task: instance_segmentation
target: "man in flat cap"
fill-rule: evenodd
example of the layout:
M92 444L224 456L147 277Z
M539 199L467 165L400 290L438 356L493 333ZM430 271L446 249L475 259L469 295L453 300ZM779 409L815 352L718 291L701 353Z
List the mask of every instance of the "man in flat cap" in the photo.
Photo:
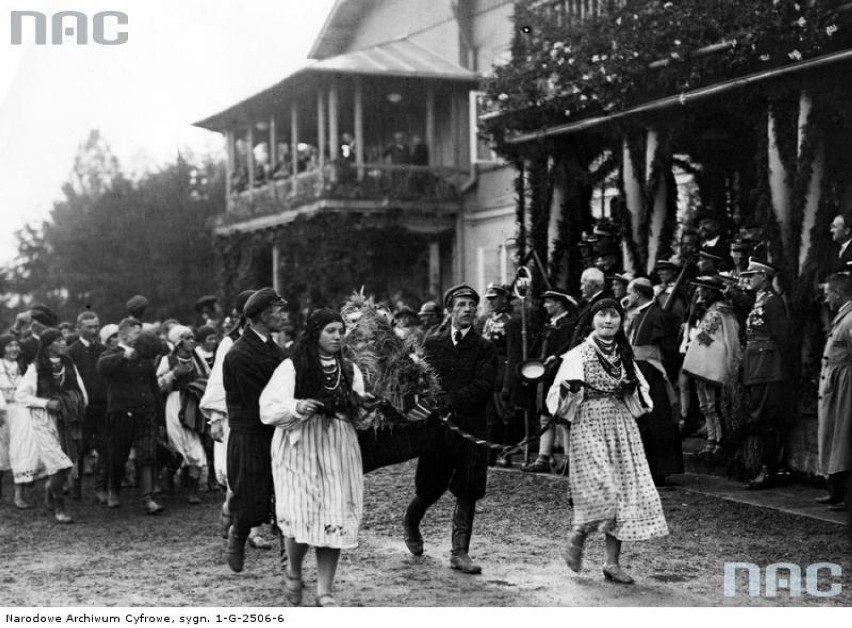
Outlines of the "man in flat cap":
M485 296L490 311L483 326L482 337L494 345L498 363L498 367L493 393L487 407L487 439L492 442L509 444L509 429L514 413L508 402L511 378L507 378L506 364L507 360L508 336L515 322L511 306L511 293L508 287L492 282L487 287ZM497 461L497 451L491 451L489 457L489 465L494 465ZM500 459L501 466L506 466L506 459Z
M682 264L671 259L660 259L655 263L654 271L660 282L653 287L656 295L655 300L660 307L671 314L676 322L682 322L687 306L684 289L679 285L675 291L676 280L682 269Z
M493 392L497 368L497 359L493 345L476 334L472 327L480 297L469 285L461 284L451 288L444 294L444 302L451 318L449 329L425 341L425 357L437 372L443 391L441 403L453 412L453 420L462 429L480 438L484 437L486 428L486 405ZM450 567L468 574L481 573L481 567L473 562L468 554L472 532L476 501L485 495L487 472L488 450L446 429L439 450L419 458L415 478L416 494L408 506L403 518L404 538L409 551L415 555L423 554L423 541L419 525L428 508L438 500L448 488L456 498L452 527L452 547Z
M784 389L788 374L785 364L786 356L786 340L789 330L788 317L784 301L773 289L772 283L777 270L766 261L751 257L748 269L741 274L748 277L749 288L755 295L755 301L746 321L746 344L743 360L743 384L747 392L747 426L752 434L760 439L762 446L761 468L749 484L749 488L756 489L768 488L774 484L775 473L780 466L787 418L784 403Z
M671 315L663 310L655 301L652 283L646 278L636 278L627 287L627 298L630 305L636 308L636 312L625 332L633 348L636 365L649 384L653 408L652 412L640 418L637 422L648 462L656 486L664 486L668 475L683 473L684 468L680 438L672 408L677 399L674 389L680 367L677 346L678 328Z
M147 298L141 295L135 295L126 302L126 307L129 315L134 318L141 321L149 304L149 302Z
M441 310L438 304L434 301L429 300L423 303L418 313L423 333L423 339L427 338L438 333L442 322Z
M142 356L137 349L136 342L142 331L142 323L135 318L125 318L118 325L119 345L104 351L97 361L97 372L106 380L109 454L109 469L107 506L113 508L120 506L119 496L126 462L131 448L135 451L139 472L143 508L147 514L157 514L164 508L153 499L154 471L156 460L157 419L160 400L160 391L153 362L149 357Z
M547 373L541 382L525 384L524 388L528 392L525 406L537 420L530 427L530 434L536 433L550 422L551 416L545 404L546 395L557 373L561 356L569 348L577 319L578 302L564 290L552 289L542 293L541 298L548 317L547 321L536 339L529 355L534 356L541 360L547 368ZM556 427L551 427L540 436L538 455L534 461L521 467L523 472L549 473L553 465L553 453L556 437ZM567 430L562 429L563 446L567 445ZM513 364L513 372L517 367Z
M232 523L228 535L227 560L230 568L235 572L243 571L245 544L252 528L269 521L272 513L273 485L270 448L275 427L262 424L259 414L259 401L260 395L276 368L288 355L273 339L272 334L281 331L287 323L286 302L274 289L267 287L254 292L246 301L243 312L250 324L224 357L222 379L225 392L229 432L227 451L227 478L231 495L228 505Z

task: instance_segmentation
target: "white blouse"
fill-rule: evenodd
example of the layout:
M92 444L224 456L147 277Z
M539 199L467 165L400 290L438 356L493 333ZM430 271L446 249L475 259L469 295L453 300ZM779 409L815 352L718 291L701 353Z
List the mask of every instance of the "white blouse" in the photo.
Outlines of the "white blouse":
M50 399L37 396L38 384L38 378L36 364L30 364L24 376L18 386L15 395L15 401L29 408L45 408ZM69 365L72 370L84 399L84 405L88 406L89 399L85 386L75 366L73 364ZM68 372L65 376L71 376Z

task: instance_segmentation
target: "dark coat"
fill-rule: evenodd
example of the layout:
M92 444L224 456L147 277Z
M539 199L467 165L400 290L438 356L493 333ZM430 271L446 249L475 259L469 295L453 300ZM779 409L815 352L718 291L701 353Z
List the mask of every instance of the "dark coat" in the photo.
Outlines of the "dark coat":
M852 262L852 241L846 248L842 255L839 255L839 250L833 254L831 268L832 272L848 271L847 263Z
M259 397L278 365L286 359L288 353L276 344L264 343L255 331L248 327L227 353L223 365L223 383L225 391L229 426L231 430L248 431L274 431L274 427L265 425L259 419Z
M449 329L441 334L427 339L424 348L425 358L437 372L444 394L444 400L450 408L456 412L459 426L467 430L480 430L485 427L486 405L493 390L497 369L497 359L493 345L479 336L471 329L457 346L453 345Z
M106 381L97 370L98 359L107 348L98 342L91 342L87 348L80 339L68 347L67 354L73 361L84 383L89 399L89 408L105 409L107 404L107 385Z
M773 290L758 293L753 307L746 320L746 346L743 358L743 367L744 373L743 382L746 386L784 381L787 377L786 363L790 360L788 354L789 344L788 340L789 326L786 307L781 297Z
M97 362L97 370L105 380L107 385L107 412L111 414L116 413L157 413L159 409L160 393L154 365L151 359L141 357L137 354L133 359L125 360L123 347L117 346L103 352Z

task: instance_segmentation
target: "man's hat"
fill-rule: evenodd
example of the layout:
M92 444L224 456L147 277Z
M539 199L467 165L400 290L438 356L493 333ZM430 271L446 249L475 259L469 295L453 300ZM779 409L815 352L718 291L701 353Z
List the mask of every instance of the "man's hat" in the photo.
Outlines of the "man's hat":
M726 287L723 277L707 275L702 275L691 281L690 284L695 286L708 288L719 291L723 291Z
M723 258L719 256L712 253L704 248L699 251L699 258L703 258L718 264L722 262Z
M758 273L764 273L773 276L777 273L777 269L768 262L754 257L749 257L749 264L748 268L740 273L742 275L750 275Z
M511 291L507 286L493 282L488 284L484 297L485 296L486 299L501 296L511 296Z
M423 303L418 313L419 316L430 314L434 314L439 315L440 311L438 304L431 300Z
M238 294L235 300L234 305L234 309L241 315L242 315L246 303L249 299L256 291L254 290L244 290Z
M737 239L732 242L730 246L731 252L747 252L751 250L753 246L753 242L743 239Z
M130 315L137 318L143 316L149 302L147 298L141 295L135 295L126 302L126 307Z
M268 308L272 306L279 305L283 306L287 304L286 300L281 297L272 287L264 287L254 293L246 302L243 309L243 313L247 318L252 319L256 317Z
M578 307L578 302L576 299L565 292L557 290L547 290L541 294L541 299L550 298L562 302L565 307Z
M194 311L200 313L204 308L208 307L213 308L218 301L218 297L214 295L206 295L199 298L195 303L193 307Z
M611 281L618 281L623 283L628 284L635 278L631 272L625 272L623 273L610 275L608 278Z
M671 259L662 259L657 261L655 265L654 270L666 270L679 271L681 268L681 264Z
M55 312L46 305L37 304L30 307L30 313L32 320L48 327L54 327L58 325L59 319Z
M471 297L478 306L480 298L477 292L469 285L463 283L452 287L447 290L444 295L444 304L446 309L451 309L453 300L459 297Z

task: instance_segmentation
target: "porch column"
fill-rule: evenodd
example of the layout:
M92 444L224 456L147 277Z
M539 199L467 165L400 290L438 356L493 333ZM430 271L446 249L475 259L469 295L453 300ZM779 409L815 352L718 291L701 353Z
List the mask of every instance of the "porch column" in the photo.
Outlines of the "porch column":
M441 295L441 289L440 243L437 241L429 242L428 275L429 294L434 295Z
M436 153L435 142L435 93L434 86L427 86L426 103L425 140L428 151L428 166L435 166L435 157Z
M280 249L277 240L273 239L272 248L272 276L273 288L275 292L280 294L281 290L281 283L279 270L280 260Z
M235 138L234 133L231 129L226 132L226 148L227 152L226 175L226 198L230 198L232 191L232 180L236 165L235 160L236 151L235 150Z
M323 169L325 164L326 142L326 124L325 107L323 90L321 87L317 92L317 120L318 134L317 138L318 156L318 164L321 170Z
M334 161L338 159L339 143L338 112L338 88L336 83L332 83L329 89L328 98L329 122L328 152L329 160Z
M268 174L271 175L277 163L277 138L275 117L270 115L269 126L269 140L270 144L268 154L269 162L268 169Z
M806 196L801 234L801 241L798 256L799 269L803 268L811 246L811 233L816 221L816 217L821 198L822 182L825 166L825 151L823 142L821 137L815 148L812 167L812 173ZM806 133L809 119L812 114L813 103L809 93L803 90L800 97L800 103L798 129L798 151L800 159L803 145L806 139Z
M782 161L777 141L776 117L769 106L767 118L768 152L768 172L772 206L781 229L782 241L785 245L789 242L790 215L791 211L790 204L791 193L787 181L787 173ZM784 251L788 256L792 252Z
M653 204L650 224L648 246L648 258L646 262L646 268L649 275L653 269L661 243L660 239L666 217L667 209L666 203L667 197L667 180L664 173L660 173L660 179L656 189L652 191L653 195ZM653 128L648 130L646 149L646 184L654 174L652 170L660 149L659 132ZM659 156L667 162L665 154Z
M362 181L364 173L364 145L363 122L363 89L361 77L356 77L354 85L354 121L355 127L354 131L355 141L355 158L357 169L357 179Z
M622 145L623 178L624 182L626 207L630 216L631 236L633 242L638 242L638 236L639 224L642 207L642 183L633 165L632 154L627 137L625 135ZM622 237L622 245L624 254L625 270L636 273L638 260L634 260L629 253L624 237Z
M253 150L254 148L254 123L250 122L247 135L247 142L248 144L247 149L248 171L249 179L248 184L250 193L254 189L255 175L255 166Z
M296 179L298 172L298 145L299 141L298 130L298 111L295 104L291 104L290 112L291 124L291 152L292 172L293 180L291 188L291 195L296 196L298 187Z

